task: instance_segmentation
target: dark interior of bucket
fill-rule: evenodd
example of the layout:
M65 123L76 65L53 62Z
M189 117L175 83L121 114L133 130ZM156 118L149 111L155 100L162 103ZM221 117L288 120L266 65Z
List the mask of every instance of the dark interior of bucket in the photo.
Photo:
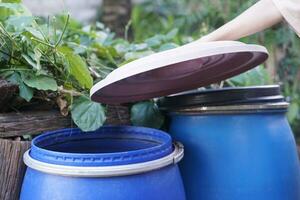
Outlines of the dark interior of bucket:
M135 136L131 134L121 134L115 133L117 134L104 135L98 134L85 133L74 136L75 135L53 138L37 142L36 145L41 148L48 150L59 152L70 153L110 153L125 152L149 148L157 146L163 143L150 137L144 136Z

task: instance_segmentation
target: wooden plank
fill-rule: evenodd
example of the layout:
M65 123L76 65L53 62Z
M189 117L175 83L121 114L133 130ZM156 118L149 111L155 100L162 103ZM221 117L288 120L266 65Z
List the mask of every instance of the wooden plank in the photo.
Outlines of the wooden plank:
M25 135L29 134L33 135L38 134L45 131L58 129L72 126L72 121L70 117L65 117L61 115L58 111L37 111L35 112L9 113L4 113L0 114L0 138L12 137Z
M103 0L102 7L102 11L103 13L101 21L115 33L119 37L125 37L126 27L130 19L131 14L132 6L131 0ZM127 37L132 38L132 30L130 29L129 28Z
M107 105L107 109L106 118L107 118L105 124L112 125L129 125L131 124L130 117L130 111L129 106L117 105Z
M5 80L0 78L0 108L0 112L2 112L6 110L7 108L6 104L8 103L13 96L13 94L17 91L18 87L18 86L8 82Z
M30 148L30 142L26 141L16 141L4 139L0 139L0 200L18 200L21 187L26 167L23 162L23 155L26 150Z

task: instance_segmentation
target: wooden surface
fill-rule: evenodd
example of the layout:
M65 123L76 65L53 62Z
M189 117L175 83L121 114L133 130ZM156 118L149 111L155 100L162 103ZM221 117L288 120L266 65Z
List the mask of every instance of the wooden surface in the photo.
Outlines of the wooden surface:
M107 111L106 116L107 118L105 124L112 125L131 125L130 116L130 110L129 106L117 105L107 105Z
M10 83L5 80L0 78L0 112L5 111L7 108L6 104L8 103L13 96L16 91L17 91L18 87L19 86Z
M30 142L26 141L16 141L4 139L0 139L0 200L18 200L23 178L25 171L25 166L22 161L23 153L30 147Z
M131 14L132 5L131 0L103 0L102 9L102 17L101 21L114 32L115 32L118 37L123 37L125 36L126 28L127 25L130 20ZM128 32L129 31L127 36L131 39L132 32L129 28Z
M61 115L58 111L38 111L34 112L10 113L0 113L0 138L12 137L25 135L29 134L31 135L38 134L45 131L58 129L63 128L70 127L72 124L70 117L65 117Z

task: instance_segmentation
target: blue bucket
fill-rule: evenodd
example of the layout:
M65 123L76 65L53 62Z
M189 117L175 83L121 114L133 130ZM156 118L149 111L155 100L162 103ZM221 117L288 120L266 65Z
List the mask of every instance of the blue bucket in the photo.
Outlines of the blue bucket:
M83 133L78 128L60 130L43 134L35 138L32 142L32 147L24 156L24 162L28 166L23 183L20 200L73 200L77 199L92 200L100 199L107 200L132 200L149 199L164 200L168 199L173 200L185 200L185 194L179 170L176 163L182 159L183 155L183 147L178 143L173 144L170 136L163 131L148 128L124 126L107 126L93 132Z
M174 139L181 141L185 147L185 159L179 164L185 185L187 200L300 200L300 170L295 141L289 125L285 115L288 104L283 99L278 86L259 87L235 88L212 90L175 95L160 100L161 109L168 111L170 118L170 132Z

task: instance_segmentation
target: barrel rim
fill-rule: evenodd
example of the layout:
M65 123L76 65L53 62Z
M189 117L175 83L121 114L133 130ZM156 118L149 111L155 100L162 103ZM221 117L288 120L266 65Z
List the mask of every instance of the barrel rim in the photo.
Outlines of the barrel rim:
M162 168L173 164L174 165L181 161L184 155L184 149L183 145L179 142L174 142L174 149L172 153L164 157L154 160L141 163L129 164L130 165L108 166L88 167L82 166L68 166L52 164L47 163L39 161L35 159L30 156L30 150L28 150L24 153L23 160L27 167L42 172L49 174L56 175L76 177L112 177L132 175L148 172Z
M143 127L129 126L104 126L99 129L91 132L91 135L87 135L90 133L84 133L78 128L70 128L53 131L48 132L37 137L32 140L30 155L34 158L43 162L47 162L51 164L65 165L74 166L107 166L116 165L137 163L143 161L148 161L163 157L171 153L172 151L172 141L171 136L163 131L155 129ZM117 132L120 134L130 134L134 136L149 136L154 141L160 139L162 143L151 147L135 150L117 152L109 153L71 153L58 151L54 151L46 149L42 147L37 146L36 143L43 139L51 141L52 140L60 140L60 133L62 136L68 136L72 137L75 134L82 134L85 140L90 136L103 133L104 134L111 134Z
M175 109L168 112L171 114L200 114L229 114L250 113L259 113L264 112L277 111L286 112L287 109L289 105L290 104L286 102L282 102L280 103L259 104L242 105L222 106L206 106L189 108L179 109Z
M165 97L159 98L157 102L159 109L166 112L174 110L181 109L199 107L205 107L228 106L242 105L259 104L265 104L278 103L285 102L285 98L280 94L280 85L266 85L262 86L258 86L236 87L227 87L216 89L194 90L181 93L175 94Z

